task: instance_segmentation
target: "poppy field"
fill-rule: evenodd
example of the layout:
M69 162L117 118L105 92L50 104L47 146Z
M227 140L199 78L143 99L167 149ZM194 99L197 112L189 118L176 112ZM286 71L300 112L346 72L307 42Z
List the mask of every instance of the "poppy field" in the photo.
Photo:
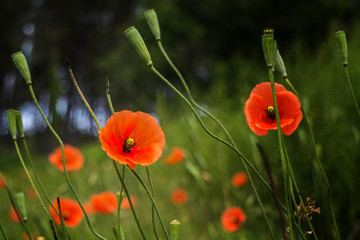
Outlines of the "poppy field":
M104 98L110 113L101 124L81 88L83 84L77 79L76 66L67 65L69 80L81 98L96 127L96 134L86 143L73 142L68 137L66 142L44 112L35 93L36 79L32 79L27 56L18 51L9 58L29 93L28 97L34 102L54 141L48 141L53 151L46 153L36 151L36 141L23 130L24 119L16 107L7 110L8 136L14 147L3 153L13 162L10 167L0 168L0 239L165 239L169 240L194 239L339 239L360 239L359 175L360 113L358 102L360 91L360 70L354 66L360 63L360 57L354 54L358 48L356 41L348 40L344 30L333 33L317 50L304 50L299 46L282 53L281 39L277 39L276 29L266 28L259 35L259 49L265 58L261 64L239 58L236 66L241 66L232 87L239 90L238 94L229 96L229 89L222 84L222 74L216 74L214 86L203 96L198 89L193 89L166 51L170 46L163 46L160 21L154 9L144 11L144 18L153 36L145 40L135 26L124 30L124 36L129 41L128 47L144 66L140 71L145 71L163 83L171 97L160 90L156 96L156 112L147 112L142 109L124 109L113 104L111 95L122 89L112 89L109 79L104 87ZM169 78L157 69L158 55L154 58L147 46L150 41L155 41L163 62L172 73ZM213 71L221 73L221 69L233 66L219 66ZM354 32L350 39L359 39Z

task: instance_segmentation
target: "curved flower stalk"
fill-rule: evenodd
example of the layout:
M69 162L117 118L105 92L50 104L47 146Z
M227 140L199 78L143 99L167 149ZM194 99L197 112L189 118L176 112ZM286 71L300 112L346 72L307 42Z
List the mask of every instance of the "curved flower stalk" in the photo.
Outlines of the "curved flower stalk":
M14 54L13 53L12 57L15 64L18 68L22 75L27 77L23 77L26 81L31 95L43 119L49 128L52 133L59 143L61 147L62 151L62 159L65 177L68 184L75 197L81 208L84 213L86 219L89 227L91 231L94 235L100 239L106 239L94 230L91 224L87 214L73 185L71 182L67 172L66 167L65 154L64 145L61 139L56 132L46 117L39 104L32 87L32 84L30 72L27 66L28 65L26 60L24 56L21 52L18 52Z

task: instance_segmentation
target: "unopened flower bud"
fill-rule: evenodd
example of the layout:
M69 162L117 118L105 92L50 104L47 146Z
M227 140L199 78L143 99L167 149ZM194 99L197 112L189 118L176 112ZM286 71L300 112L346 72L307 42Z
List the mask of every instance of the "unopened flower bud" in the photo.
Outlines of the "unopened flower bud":
M150 29L154 36L156 40L160 40L161 38L161 36L159 24L158 20L157 15L154 9L149 9L144 12L145 18L147 22L148 26L149 24Z
M8 111L7 109L7 113L8 125L11 135L14 141L15 140L17 139L17 130L16 119L17 111L13 109L9 109Z
M170 222L171 228L171 240L179 240L180 232L180 225L181 225L180 221L176 220L174 220Z
M15 65L22 76L25 80L27 84L31 84L32 83L31 78L31 76L27 61L24 55L21 51L15 53L11 56Z
M268 68L273 66L274 58L274 32L273 30L268 28L269 29L265 29L263 34L262 37L262 46L265 59Z
M347 42L345 32L341 30L340 30L336 32L335 35L337 46L341 59L342 57L342 62L344 66L347 66L348 62L348 61Z
M17 130L19 134L20 137L23 138L25 137L23 128L22 119L20 111L16 111L16 118Z
M19 192L15 194L15 200L17 208L21 215L24 222L28 221L27 220L26 204L25 201L25 194L23 192Z
M286 68L283 60L281 55L279 51L277 49L276 63L276 67L281 74L283 78L286 78L287 76Z
M126 36L131 44L135 49L140 56L146 63L148 66L152 66L152 61L150 55L146 46L140 34L136 28L134 27L129 27L125 32Z

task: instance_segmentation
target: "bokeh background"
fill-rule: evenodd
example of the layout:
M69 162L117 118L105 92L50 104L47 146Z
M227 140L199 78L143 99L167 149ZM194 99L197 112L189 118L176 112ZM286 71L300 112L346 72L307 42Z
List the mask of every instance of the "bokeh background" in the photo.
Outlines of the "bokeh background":
M360 121L356 113L337 51L334 36L336 30L345 29L349 42L349 69L355 93L360 98L360 69L356 67L360 62L359 1L259 1L219 0L197 1L184 0L152 1L148 0L134 1L80 1L19 0L14 1L1 1L0 76L1 81L0 116L0 171L6 173L18 191L25 191L28 186L23 183L21 170L7 126L6 109L13 108L20 109L31 150L36 157L36 166L43 171L42 180L59 175L46 187L54 198L59 194L71 196L61 175L47 162L47 155L57 147L57 142L51 135L32 101L25 83L12 64L11 54L20 50L27 56L31 70L34 90L47 116L64 141L77 146L84 151L87 161L85 169L74 178L81 190L83 199L87 199L90 193L107 189L118 191L119 185L114 186L115 174L98 143L96 127L73 86L66 68L65 58L69 59L79 84L103 127L110 114L105 97L105 77L109 78L113 103L117 112L123 109L149 112L158 118L167 139L164 155L168 155L172 146L182 146L188 154L184 163L171 167L164 165L161 159L151 167L160 205L168 222L175 218L183 222L183 239L267 239L266 227L250 185L241 190L233 189L229 181L235 172L243 170L242 164L233 152L207 136L181 100L148 69L127 41L123 32L130 26L136 26L145 40L156 68L183 92L181 84L162 56L143 16L144 9L155 8L159 17L164 47L186 79L195 98L218 117L229 129L242 151L265 176L263 164L255 144L261 144L270 160L276 182L281 189L282 183L276 133L271 133L264 137L257 137L246 124L242 108L251 90L256 84L268 80L261 47L261 31L268 26L274 28L279 50L283 55L290 79L300 95L300 99L309 116L321 158L333 189L336 214L343 240L360 238L360 221L359 166ZM325 185L315 164L305 124L301 123L298 130L285 139L302 195L312 197L321 208L321 214L314 217L313 221L320 239L333 239L333 234ZM219 218L222 210L229 205L243 206L249 220L237 234L227 235L221 228ZM186 206L178 207L171 206L168 195L176 186L187 189L190 197ZM279 223L271 196L263 189L262 193L275 230ZM2 225L6 222L9 202L3 192L0 200ZM144 214L146 228L151 232L150 215L150 202L138 207ZM130 224L126 233L132 239L139 237L136 227ZM147 200L142 190L133 182L134 194ZM94 225L103 221L113 225L114 219L101 217L94 219ZM78 237L88 228L83 222L78 231L72 231ZM222 134L205 116L204 119L215 132ZM13 223L5 225L10 231L21 227ZM286 85L277 73L277 82ZM107 232L102 223L100 231ZM212 179L206 181L204 174ZM36 227L41 230L41 223Z

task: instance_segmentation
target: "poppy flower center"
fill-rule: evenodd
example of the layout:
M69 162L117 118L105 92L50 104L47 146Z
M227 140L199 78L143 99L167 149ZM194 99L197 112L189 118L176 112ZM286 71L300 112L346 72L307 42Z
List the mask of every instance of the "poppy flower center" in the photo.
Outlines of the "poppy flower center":
M134 146L135 146L135 142L133 138L130 138L128 137L124 139L123 142L123 152L128 153L129 153Z
M236 216L231 216L231 217L230 221L234 224L238 224L239 222L239 218Z
M70 214L69 211L64 211L62 214L62 216L64 220L68 220L70 218Z
M265 111L267 118L271 119L269 120L274 120L275 118L275 110L273 106L269 105L265 110Z

